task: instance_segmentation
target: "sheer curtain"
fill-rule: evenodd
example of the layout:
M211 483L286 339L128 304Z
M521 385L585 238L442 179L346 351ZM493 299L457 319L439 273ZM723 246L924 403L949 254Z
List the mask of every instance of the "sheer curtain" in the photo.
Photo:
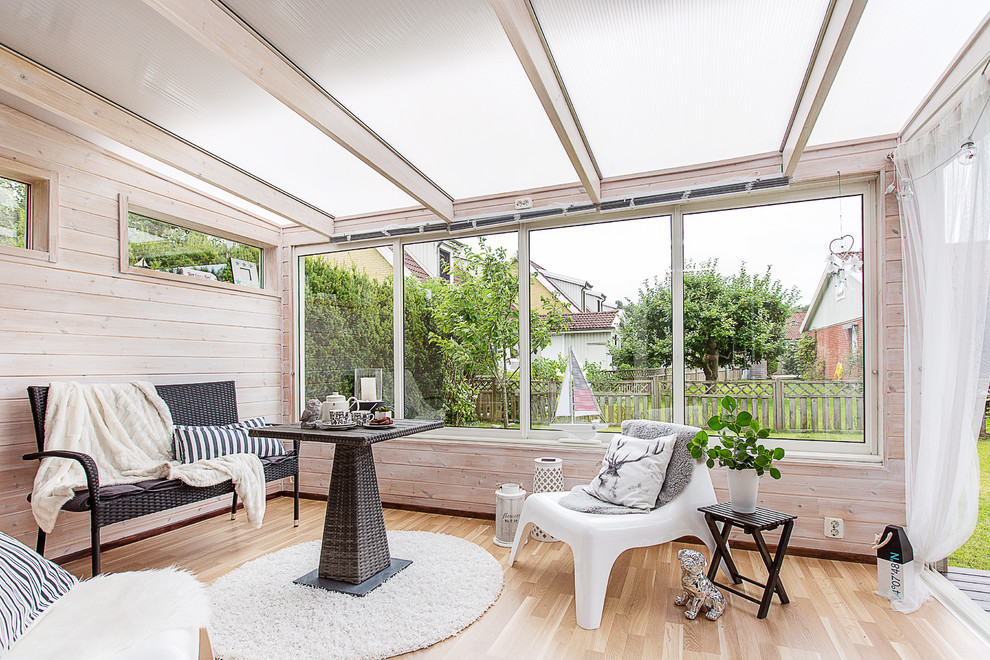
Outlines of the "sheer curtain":
M903 278L905 303L905 434L907 531L918 562L932 562L950 555L970 537L977 521L979 468L976 443L990 380L990 338L987 315L990 285L990 112L984 112L990 97L990 84L979 75L953 113L926 135L897 147L894 153L902 218ZM921 582L895 609L908 612L918 609L929 595ZM961 146L971 139L972 147Z

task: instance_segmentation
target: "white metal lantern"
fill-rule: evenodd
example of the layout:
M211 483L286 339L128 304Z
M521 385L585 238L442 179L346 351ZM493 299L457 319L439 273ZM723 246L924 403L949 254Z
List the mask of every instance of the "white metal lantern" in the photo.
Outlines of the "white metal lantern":
M551 457L542 457L535 460L533 493L556 492L563 490L562 466L562 459ZM555 542L559 541L534 524L531 533L531 538L544 542Z
M527 493L519 484L511 483L502 484L495 492L496 498L496 519L495 524L496 532L493 542L497 545L504 547L511 547L514 539L524 501Z

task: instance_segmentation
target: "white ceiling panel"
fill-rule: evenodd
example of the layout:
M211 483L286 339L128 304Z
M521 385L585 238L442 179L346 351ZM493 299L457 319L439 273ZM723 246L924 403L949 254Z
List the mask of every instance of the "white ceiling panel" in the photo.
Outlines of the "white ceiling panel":
M667 0L532 0L533 7L602 173L611 176L668 168L778 150L824 19L828 0L735 0L729 1Z
M822 144L899 132L962 47L990 10L990 0L955 0L942 2L930 0L869 0L808 144Z
M225 0L227 6L449 194L461 198L575 181L576 175L505 34L487 0L298 0L275 2L252 0Z
M264 92L143 4L127 0L2 0L1 43L219 157L329 213L343 215L412 206L419 204L296 114Z

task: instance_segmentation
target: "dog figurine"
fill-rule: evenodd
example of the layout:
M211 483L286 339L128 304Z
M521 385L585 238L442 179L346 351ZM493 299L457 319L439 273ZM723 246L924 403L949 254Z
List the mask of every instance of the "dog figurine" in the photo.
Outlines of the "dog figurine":
M684 613L686 618L694 620L701 609L707 609L706 617L710 620L715 620L723 613L726 603L723 595L707 577L705 571L707 561L701 553L690 549L682 549L677 552L681 566L682 573L681 582L684 592L674 600L675 605L682 606L687 605L688 609Z

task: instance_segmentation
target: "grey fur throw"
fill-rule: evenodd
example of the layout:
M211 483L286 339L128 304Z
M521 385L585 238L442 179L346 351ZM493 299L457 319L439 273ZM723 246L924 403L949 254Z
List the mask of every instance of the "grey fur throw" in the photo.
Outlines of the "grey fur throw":
M696 461L691 456L687 444L699 432L699 428L649 420L627 420L621 424L621 434L642 439L651 439L675 434L677 438L667 470L663 486L658 497L656 507L669 503L685 490L691 479ZM573 510L589 513L606 514L624 514L645 513L641 510L607 503L587 493L584 486L577 486L567 495L560 500L560 505Z

